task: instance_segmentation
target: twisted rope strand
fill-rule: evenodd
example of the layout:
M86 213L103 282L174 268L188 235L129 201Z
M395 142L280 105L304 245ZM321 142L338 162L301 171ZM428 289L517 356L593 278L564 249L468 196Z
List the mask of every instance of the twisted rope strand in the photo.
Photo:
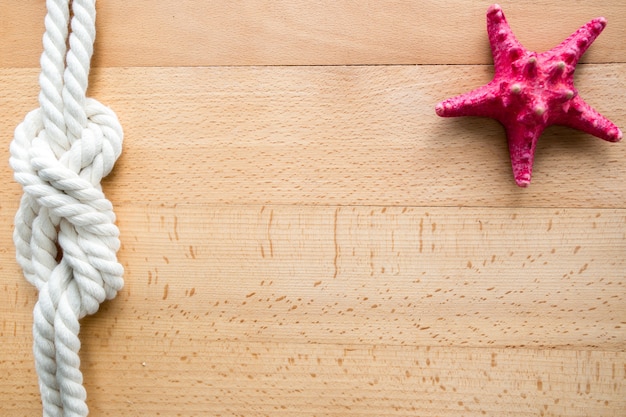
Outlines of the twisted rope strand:
M40 107L43 113L41 116L48 139L57 156L63 153L67 147L66 129L63 111L63 100L62 96L63 84L63 74L65 66L66 46L66 41L68 37L69 11L69 0L46 0L47 13L45 19L45 31L43 37L43 52L40 59L41 71L39 78L39 82L41 90L39 96Z
M70 48L66 57L66 67L63 75L64 83L62 95L64 103L64 117L68 132L70 143L79 138L87 124L87 117L85 109L86 92L88 84L88 77L90 69L90 63L93 52L93 46L95 39L95 0L73 0L72 5L73 17L71 21L71 27L72 31L69 37Z
M22 185L24 192L15 219L14 240L17 260L23 270L25 278L40 291L33 315L34 356L45 417L83 417L89 415L80 364L79 320L86 315L95 313L104 300L114 298L123 285L123 268L115 256L121 244L112 205L101 190L100 179L109 174L121 152L123 132L115 113L95 100L85 97L95 36L95 0L46 0L47 11L41 61L39 108L30 112L16 129L10 148L10 162L16 181Z

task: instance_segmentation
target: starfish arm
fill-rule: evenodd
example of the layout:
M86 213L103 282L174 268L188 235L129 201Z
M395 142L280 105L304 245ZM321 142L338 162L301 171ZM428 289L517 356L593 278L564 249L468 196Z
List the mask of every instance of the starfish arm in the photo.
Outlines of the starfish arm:
M495 87L493 83L489 83L467 93L456 96L443 101L438 104L435 109L437 114L442 117L475 116L493 117L497 115L494 111L494 103L498 100Z
M537 141L544 129L543 125L536 125L531 127L518 124L510 124L505 127L507 134L507 138L511 163L514 177L516 184L521 187L526 187L530 184L531 180Z
M604 29L607 23L605 17L598 17L581 26L577 31L572 34L560 44L546 53L552 56L560 57L565 62L573 69L578 61L581 57Z
M511 63L526 53L526 50L514 35L499 4L494 4L487 10L487 30L493 56L496 76L497 77L501 70L509 70Z
M612 122L594 109L579 96L575 96L571 101L568 111L559 117L553 123L563 125L580 130L597 137L610 142L617 142L621 140L622 136L621 130Z

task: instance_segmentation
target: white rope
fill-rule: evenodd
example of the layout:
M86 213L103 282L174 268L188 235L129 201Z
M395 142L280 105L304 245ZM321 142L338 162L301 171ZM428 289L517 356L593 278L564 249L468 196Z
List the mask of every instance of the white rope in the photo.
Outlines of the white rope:
M24 192L15 219L14 239L17 259L27 280L39 289L39 297L34 309L33 337L35 365L39 380L44 417L87 417L86 393L80 368L79 318L97 311L102 301L114 298L123 285L123 267L117 261L116 253L120 245L112 204L107 200L101 190L100 182L112 169L121 152L123 132L115 113L95 100L85 97L95 36L95 0L46 0L47 11L41 61L39 108L30 112L16 130L10 149L10 164L14 171L15 180L22 185Z

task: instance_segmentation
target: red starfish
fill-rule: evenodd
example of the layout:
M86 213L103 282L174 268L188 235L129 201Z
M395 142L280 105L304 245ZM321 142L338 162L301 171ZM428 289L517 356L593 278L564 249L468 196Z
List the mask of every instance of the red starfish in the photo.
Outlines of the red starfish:
M468 93L443 101L436 106L436 113L443 117L466 116L483 116L496 119L504 126L507 134L510 155L515 181L520 187L527 187L530 182L537 140L545 128L554 124L572 127L611 142L618 142L623 136L618 127L587 104L579 95L573 84L573 74L578 60L606 26L606 19L602 17L594 19L584 25L559 45L549 51L538 54L524 48L514 36L499 5L495 4L487 10L487 29L495 66L495 75L491 82Z

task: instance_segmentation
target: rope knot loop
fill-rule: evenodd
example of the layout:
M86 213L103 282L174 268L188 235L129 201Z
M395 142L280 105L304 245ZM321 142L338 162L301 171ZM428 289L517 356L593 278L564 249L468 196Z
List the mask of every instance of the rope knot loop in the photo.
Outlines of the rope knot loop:
M122 150L123 133L122 128L117 117L113 111L96 100L88 97L86 101L85 111L87 118L87 126L82 129L80 137L72 143L70 149L61 156L60 163L95 186L99 187L101 179L107 176L112 170L116 161L120 155Z
M87 123L79 138L75 139L68 150L57 156L50 145L49 133L45 128L42 109L33 110L16 129L14 140L11 145L11 156L10 163L15 172L15 178L23 187L25 193L16 217L15 238L18 250L18 259L29 281L39 289L49 281L48 277L60 262L66 262L70 273L76 281L81 300L79 312L79 318L97 311L98 305L106 299L112 299L122 287L123 268L116 262L116 253L119 248L118 230L114 223L115 219L111 204L101 192L100 180L110 173L121 152L123 136L122 128L114 112L97 101L89 98L86 102ZM64 285L70 285L66 279Z

